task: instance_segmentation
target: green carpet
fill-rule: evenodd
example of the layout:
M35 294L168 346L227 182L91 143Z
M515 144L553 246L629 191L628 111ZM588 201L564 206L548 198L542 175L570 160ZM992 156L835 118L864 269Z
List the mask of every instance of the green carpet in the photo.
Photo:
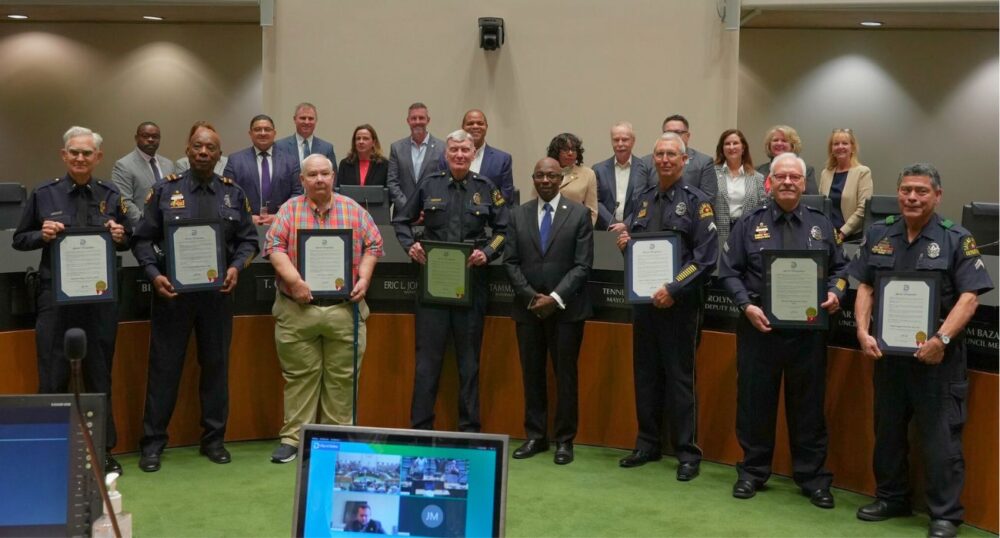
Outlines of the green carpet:
M620 469L616 461L627 452L613 449L576 446L576 461L568 466L553 465L551 451L526 460L510 460L506 530L510 537L585 536L811 536L926 536L927 516L921 515L875 523L860 522L855 516L856 509L871 498L835 489L837 508L831 511L813 507L788 478L776 477L751 500L732 499L730 492L736 474L731 466L703 462L700 478L684 484L674 480L676 463L670 458L635 469ZM166 450L161 471L145 474L137 469L138 454L123 455L119 459L126 471L119 484L126 511L133 512L133 530L137 537L286 537L290 535L295 464L275 465L268 460L275 441L228 443L234 462L219 466L198 455L197 446ZM965 525L961 537L996 536Z

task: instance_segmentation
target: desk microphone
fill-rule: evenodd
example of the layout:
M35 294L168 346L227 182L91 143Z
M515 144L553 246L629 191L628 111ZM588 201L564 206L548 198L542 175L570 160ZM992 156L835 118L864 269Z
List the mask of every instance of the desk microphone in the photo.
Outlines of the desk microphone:
M83 415L79 397L82 386L81 364L87 350L87 339L85 331L79 328L69 328L64 335L64 352L71 367L70 385L74 395L76 412L79 426L84 436L94 478L102 497L106 515L110 518L116 538L121 538L121 532L119 528L115 512L112 506L106 489L104 477L101 476L102 462L97 461L95 446L85 419ZM112 412L109 408L108 413Z

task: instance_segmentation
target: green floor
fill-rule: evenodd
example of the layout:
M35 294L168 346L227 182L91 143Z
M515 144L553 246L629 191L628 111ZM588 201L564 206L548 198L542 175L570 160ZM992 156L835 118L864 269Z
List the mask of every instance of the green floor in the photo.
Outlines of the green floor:
M823 510L811 506L788 478L776 477L752 500L736 500L729 493L736 474L731 466L703 463L701 476L690 483L678 483L674 478L676 463L668 458L636 469L620 469L616 461L626 453L620 450L577 446L575 462L567 466L553 465L550 452L525 460L510 460L506 528L509 537L575 536L851 536L926 536L927 517L922 515L876 523L861 522L855 518L855 510L871 498L835 489L837 509ZM268 460L275 442L228 443L234 461L227 465L214 465L197 453L197 447L170 449L164 453L162 471L145 474L137 469L137 453L119 457L126 474L119 480L126 511L133 512L134 532L137 537L290 536L295 464L275 465ZM996 536L965 525L960 536Z

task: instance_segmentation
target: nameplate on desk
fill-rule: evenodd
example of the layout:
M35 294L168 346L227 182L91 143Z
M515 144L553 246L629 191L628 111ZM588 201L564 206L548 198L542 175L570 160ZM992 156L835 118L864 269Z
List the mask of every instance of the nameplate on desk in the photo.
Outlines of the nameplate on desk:
M623 285L619 283L599 282L587 282L587 291L590 295L594 308L601 308L629 309L630 305L626 299L625 289Z
M272 276L258 276L254 278L255 286L255 300L259 302L274 302L276 291L275 278Z
M366 296L370 300L380 301L406 300L411 300L415 298L419 285L416 276L396 275L388 275L384 276L374 275Z

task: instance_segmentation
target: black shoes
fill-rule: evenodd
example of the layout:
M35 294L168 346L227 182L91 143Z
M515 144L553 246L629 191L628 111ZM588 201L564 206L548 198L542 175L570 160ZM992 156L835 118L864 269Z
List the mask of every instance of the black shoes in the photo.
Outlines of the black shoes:
M155 472L160 470L161 464L160 460L161 456L159 452L153 452L149 453L142 453L137 466L144 472Z
M906 504L889 502L881 499L876 499L873 503L860 507L857 512L857 518L866 521L881 521L895 517L903 517L911 515L911 511L910 506Z
M209 446L202 446L200 449L200 453L205 456L214 463L219 464L226 464L231 462L231 455L221 443L217 445Z
M124 473L122 467L118 461L109 453L106 457L104 469L104 473L107 474L114 472L120 476Z
M683 462L679 464L676 473L676 480L684 482L692 480L700 474L700 464L697 462Z
M647 451L636 449L629 455L619 460L620 467L627 468L637 467L653 461L659 461L662 457L661 453Z
M547 440L541 439L530 439L515 450L512 457L516 459L522 459L529 458L539 453L547 451L549 447Z
M571 463L574 459L573 446L572 442L557 442L557 446L554 457L554 461L556 464L563 465Z
M811 493L803 492L803 494L808 496L811 503L815 506L825 509L832 509L835 505L834 497L828 488L823 488L812 491Z
M732 493L733 497L741 499L748 499L755 496L757 488L753 482L746 480L737 480L733 487Z
M948 520L939 519L935 519L930 522L928 532L928 538L956 538L958 531L958 526Z

